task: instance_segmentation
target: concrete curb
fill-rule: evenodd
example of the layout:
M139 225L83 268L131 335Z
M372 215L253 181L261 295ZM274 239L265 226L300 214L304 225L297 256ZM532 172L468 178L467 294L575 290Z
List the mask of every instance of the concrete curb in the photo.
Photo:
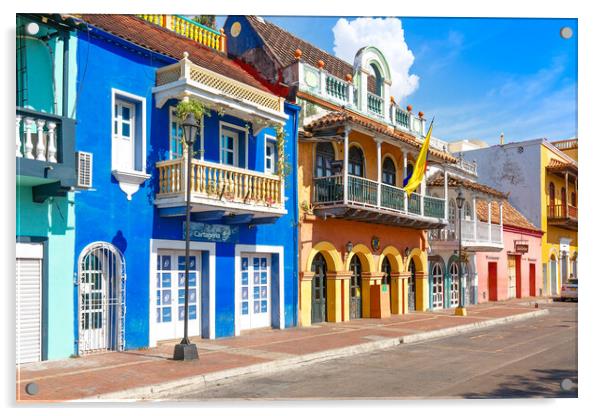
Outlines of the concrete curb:
M421 333L386 339L345 347L262 363L205 374L162 383L88 397L76 400L75 402L113 401L130 402L142 400L159 400L169 398L167 394L177 390L178 395L193 391L197 391L221 383L233 381L243 377L263 375L339 358L380 350L402 344L409 344L456 335L489 327L533 318L549 314L547 309L540 310L453 327Z

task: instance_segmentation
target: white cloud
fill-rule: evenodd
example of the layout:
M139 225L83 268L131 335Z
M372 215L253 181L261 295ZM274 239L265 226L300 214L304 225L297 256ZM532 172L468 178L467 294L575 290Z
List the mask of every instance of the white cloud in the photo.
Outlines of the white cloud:
M405 41L401 20L397 18L360 18L350 21L345 18L340 18L333 28L334 38L334 51L336 56L353 64L355 55L360 48L367 46L375 46L384 54L390 67L392 80L391 93L398 103L415 91L419 85L419 76L409 73L414 61L414 55Z

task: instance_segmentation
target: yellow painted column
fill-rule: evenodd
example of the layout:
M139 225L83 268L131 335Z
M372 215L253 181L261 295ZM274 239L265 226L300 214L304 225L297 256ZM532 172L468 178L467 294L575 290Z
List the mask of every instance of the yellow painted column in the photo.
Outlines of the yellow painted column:
M350 321L350 292L349 294L350 286L350 282L351 272L347 273L340 273L341 275L342 304L343 310L343 321Z
M428 298L429 294L428 283L428 274L423 272L416 272L416 289L416 311L426 311L429 305Z
M380 284L381 282L383 273L381 272L371 273L373 272L362 272L362 291L361 295L362 299L362 318L370 318L371 300L370 294L372 285Z
M350 281L349 280L351 273L349 272L328 272L326 278L327 276L327 322L341 322L344 315L343 304L348 304L348 300L344 302L345 294L342 289L345 287L344 280Z
M314 276L314 272L301 272L300 275L299 306L300 308L300 326L304 327L311 326L311 318L312 280Z
M403 279L400 273L391 273L391 315L399 315L403 314Z

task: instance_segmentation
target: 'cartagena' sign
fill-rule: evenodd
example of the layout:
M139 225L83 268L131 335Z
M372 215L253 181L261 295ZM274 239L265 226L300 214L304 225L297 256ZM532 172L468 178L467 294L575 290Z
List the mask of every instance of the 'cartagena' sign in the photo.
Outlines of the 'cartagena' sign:
M216 242L229 243L238 243L239 230L237 226L233 226L220 224L209 224L194 222L190 222L190 239L194 241ZM183 224L183 239L187 238L186 237L185 221Z

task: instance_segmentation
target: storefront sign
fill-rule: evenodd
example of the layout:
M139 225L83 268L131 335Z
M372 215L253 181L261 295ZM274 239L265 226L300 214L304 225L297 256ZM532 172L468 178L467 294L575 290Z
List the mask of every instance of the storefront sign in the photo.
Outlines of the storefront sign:
M516 253L518 253L523 254L528 252L529 250L529 244L528 240L514 240L514 248Z
M190 222L190 239L194 241L216 242L227 243L237 243L239 236L239 230L238 226L234 226L219 224L210 224L195 222ZM183 238L185 239L186 236L185 223L183 223Z

